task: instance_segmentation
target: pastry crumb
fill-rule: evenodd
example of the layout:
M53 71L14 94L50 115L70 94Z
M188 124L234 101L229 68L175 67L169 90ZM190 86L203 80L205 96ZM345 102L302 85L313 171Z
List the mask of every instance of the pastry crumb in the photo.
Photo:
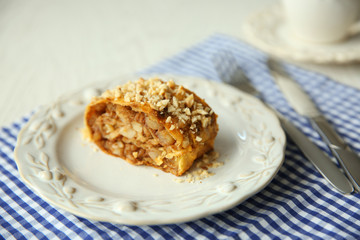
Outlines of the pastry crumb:
M185 179L180 178L177 178L173 179L173 180L178 183L181 183L185 182Z
M212 151L195 160L195 161L192 167L181 177L174 179L175 182L180 183L188 182L189 183L193 183L197 182L202 183L201 179L202 180L212 176L216 174L210 170L216 168L223 166L225 162L221 162L217 161L219 157L219 153L215 151Z

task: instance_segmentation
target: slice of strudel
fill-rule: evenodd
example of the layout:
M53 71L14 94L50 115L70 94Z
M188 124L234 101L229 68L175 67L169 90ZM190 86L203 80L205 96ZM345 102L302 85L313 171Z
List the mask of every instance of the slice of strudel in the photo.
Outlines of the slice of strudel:
M135 82L130 82L105 92L100 96L93 99L86 109L84 118L85 122L85 130L87 137L106 153L122 158L134 165L148 165L179 176L191 167L195 159L213 149L214 141L218 131L217 116L205 101L189 90L176 84L171 80L166 82L156 78L145 80L141 78Z

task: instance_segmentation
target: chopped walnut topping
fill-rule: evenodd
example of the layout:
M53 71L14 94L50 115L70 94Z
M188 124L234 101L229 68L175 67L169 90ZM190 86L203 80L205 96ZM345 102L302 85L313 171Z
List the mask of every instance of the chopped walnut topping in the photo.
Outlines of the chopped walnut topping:
M190 108L193 106L194 102L194 96L195 95L191 94L190 95L189 94L185 100L186 105L189 109Z
M171 88L173 89L175 86L175 84L173 80L171 80L167 82L167 85Z
M196 101L194 94L185 89L183 86L176 85L173 80L165 82L157 78L154 78L147 80L141 78L136 82L129 82L121 86L116 87L115 89L106 91L102 96L104 98L109 98L113 97L117 99L122 99L126 102L138 102L143 105L147 103L153 109L160 112L166 116L165 123L177 123L178 125L172 124L171 129L179 128L183 133L183 129L187 126L195 133L199 131L198 127L205 128L211 124L211 117L214 113L212 109L200 101Z
M183 86L179 86L179 87L177 91L178 94L180 95L184 95L185 94L185 90Z
M196 111L202 115L207 115L208 113L208 112L202 109L200 109Z
M135 100L138 102L140 102L142 100L142 96L140 94L136 94Z
M121 95L121 91L118 89L116 89L114 94L115 96L115 98L119 98Z
M176 111L176 108L174 106L170 105L168 109L169 112L171 113Z
M191 116L191 112L189 108L188 107L184 109L185 114L189 116Z
M203 118L201 119L202 127L205 128L210 124L210 120L212 119L209 118Z
M178 108L179 106L179 105L178 101L176 97L173 97L172 100L172 102L175 108Z
M112 91L110 90L108 90L104 92L101 96L103 98L110 98L112 95ZM96 99L97 98L93 99L96 100Z
M191 120L192 122L193 123L194 123L198 121L199 120L201 120L200 116L194 116L194 118L193 116Z
M159 101L156 105L159 109L161 111L168 105L169 101L170 100L167 99Z
M167 117L166 121L164 122L169 123L171 122L171 117L169 117L171 116Z
M126 102L130 102L131 100L130 94L128 93L126 93L124 97L124 101Z

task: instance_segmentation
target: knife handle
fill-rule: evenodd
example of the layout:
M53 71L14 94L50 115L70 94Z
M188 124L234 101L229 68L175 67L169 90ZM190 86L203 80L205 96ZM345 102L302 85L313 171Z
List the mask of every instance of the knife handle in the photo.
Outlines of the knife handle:
M326 142L328 146L335 148L346 148L346 144L338 134L329 124L327 120L322 116L319 116L311 118L311 123L314 128L318 131L325 142Z
M277 84L280 88L283 94L286 99L295 110L296 111L302 115L309 116L309 117L316 116L320 115L320 114L316 107L313 103L312 101L306 93L301 89L299 85L295 82L288 76L281 75L276 72L272 72L272 73Z
M324 141L326 142L333 154L336 158L357 191L360 192L360 157L354 152L350 148L341 138L336 132L329 124L325 118L321 116L317 116L319 117L311 118L311 122L313 126L319 133Z

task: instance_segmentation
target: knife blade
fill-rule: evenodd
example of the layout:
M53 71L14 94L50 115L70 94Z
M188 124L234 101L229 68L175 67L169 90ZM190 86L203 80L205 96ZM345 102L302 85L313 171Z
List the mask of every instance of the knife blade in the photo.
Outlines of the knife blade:
M297 145L303 153L308 160L312 163L319 172L332 186L340 192L346 194L350 193L354 191L354 189L352 185L346 177L334 163L324 153L313 143L309 140L307 136L297 129L295 125L289 121L277 111L265 102L263 101L264 104L274 111L274 112L279 118L281 125L287 134ZM259 91L252 85L247 77L244 72L240 69L236 69L234 73L232 78L225 82L245 92L255 96L262 100L262 97Z
M308 137L301 132L297 127L285 118L279 117L281 120L281 124L285 131L301 150L307 159L309 159L321 175L335 188L340 192L344 193L344 194L353 192L354 189L350 182L334 163L312 142L308 138Z
M313 127L320 135L331 151L334 156L337 160L357 192L360 192L360 157L354 152L351 149L335 130L321 113L310 98L305 92L286 71L280 62L273 59L268 59L268 66L275 80L283 94L295 111L309 119Z

